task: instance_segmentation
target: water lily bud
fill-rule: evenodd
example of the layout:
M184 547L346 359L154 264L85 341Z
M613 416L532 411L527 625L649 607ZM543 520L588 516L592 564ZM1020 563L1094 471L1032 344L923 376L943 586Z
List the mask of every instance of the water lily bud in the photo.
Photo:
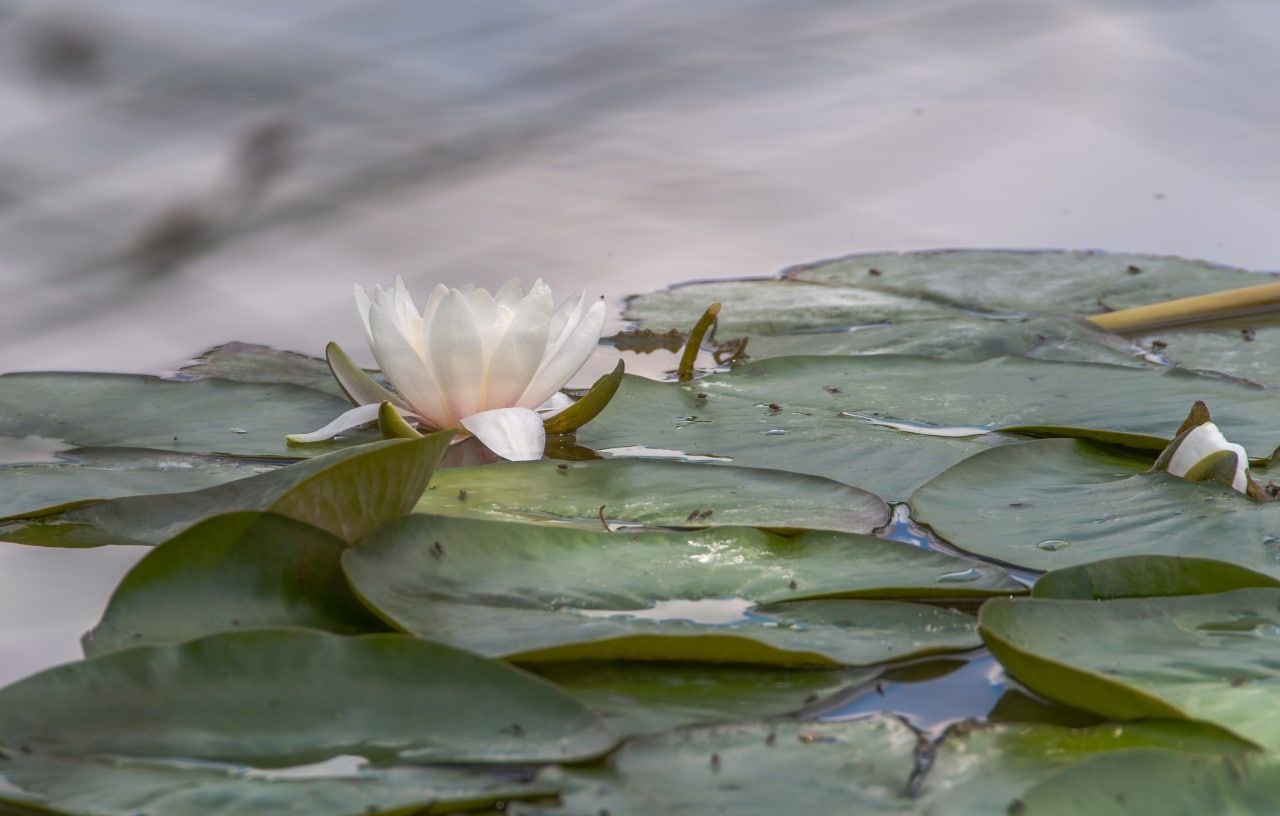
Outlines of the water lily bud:
M1171 455L1167 459L1166 470L1172 475L1195 481L1200 481L1217 476L1238 492L1247 493L1249 484L1247 454L1241 445L1229 442L1213 422L1205 422L1185 432L1173 443Z

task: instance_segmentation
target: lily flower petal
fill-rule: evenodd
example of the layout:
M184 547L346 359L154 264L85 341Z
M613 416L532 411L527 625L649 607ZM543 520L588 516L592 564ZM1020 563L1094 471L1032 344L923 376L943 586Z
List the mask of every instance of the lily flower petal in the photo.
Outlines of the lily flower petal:
M482 339L467 294L458 289L448 291L439 305L427 332L427 352L442 397L454 419L449 424L455 427L458 420L483 410L483 381L484 363Z
M516 404L525 407L538 406L544 402L570 379L586 362L598 346L606 315L606 304L602 301L597 301L592 304L555 353L544 361Z
M535 409L545 420L573 405L575 401L561 391L557 390L549 399Z
M542 419L535 411L523 408L500 408L480 412L461 419L462 426L493 452L505 459L516 461L538 460L542 457L545 446L545 432Z
M1240 492L1248 492L1248 458L1243 446L1228 441L1214 423L1206 422L1186 432L1167 463L1167 471L1172 475L1195 480L1203 479L1213 469L1213 465L1225 454L1234 454L1236 461L1231 487Z
M374 340L372 350L380 368L410 406L433 427L454 427L451 413L446 406L430 366L410 345L408 340L399 330L394 319L386 310L375 304L371 310L370 319Z
M355 407L345 412L329 423L317 430L309 433L286 435L286 441L292 444L307 444L325 441L330 439L345 431L365 425L377 420L380 407L379 402Z
M550 288L538 282L517 305L511 319L488 362L485 405L498 407L515 405L537 372L543 360L554 303Z

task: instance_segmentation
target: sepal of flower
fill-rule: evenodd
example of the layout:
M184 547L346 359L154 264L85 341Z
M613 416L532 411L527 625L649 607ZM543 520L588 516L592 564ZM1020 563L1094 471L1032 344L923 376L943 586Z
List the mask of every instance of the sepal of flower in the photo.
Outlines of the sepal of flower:
M358 370L333 343L327 356L339 382L358 405L317 431L287 437L294 445L328 440L342 432L377 420L385 402L410 424L424 430L463 429L503 458L517 460L539 459L547 437L542 420L573 404L559 389L579 371L598 345L605 318L605 304L601 301L588 302L584 291L555 306L550 288L538 279L527 293L513 280L493 294L476 287L449 288L438 284L420 313L400 278L392 289L375 288L372 298L357 284L354 296L371 351L396 393L391 395ZM359 404L360 397L378 400Z

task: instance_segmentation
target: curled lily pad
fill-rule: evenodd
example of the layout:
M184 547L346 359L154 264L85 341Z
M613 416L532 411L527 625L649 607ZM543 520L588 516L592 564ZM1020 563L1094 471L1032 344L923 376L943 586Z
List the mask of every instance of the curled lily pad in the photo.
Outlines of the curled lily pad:
M321 528L349 543L358 540L381 523L409 511L424 488L449 441L452 432L441 432L416 440L391 440L343 450L329 455L199 491L122 498L26 516L0 523L0 538L21 543L54 546L98 546L108 544L158 544L210 516L241 510L271 511Z
M1151 718L1195 720L1210 723L1271 750L1280 745L1280 674L1274 662L1275 639L1280 630L1280 588L1256 588L1204 595L1110 600L996 599L984 605L980 617L984 641L1009 672L1028 688L1052 700L1120 720Z
M611 749L614 739L582 705L549 683L503 664L442 645L393 634L346 637L303 629L260 629L214 635L190 641L122 650L47 670L0 690L0 742L17 747L26 760L114 755L122 758L203 760L251 764L262 768L287 767L345 755L363 756L378 762L483 763L564 761L593 757Z
M351 593L338 561L347 544L329 533L290 518L269 513L241 512L208 518L150 551L125 577L113 593L100 622L82 641L88 655L149 643L184 640L203 635L242 628L293 626L354 634L386 629Z
M441 470L414 509L420 513L575 525L596 529L615 524L679 527L750 526L790 529L812 528L866 533L886 524L889 516L887 505L878 497L857 488L829 480L785 472L651 460L517 462Z
M1029 441L985 451L953 467L916 491L910 501L914 517L960 548L996 560L1033 569L1056 569L1120 556L1143 555L1189 556L1229 562L1269 575L1280 575L1280 502L1260 502L1215 483L1194 483L1159 472L1148 472L1151 460L1131 452L1070 438Z
M937 607L891 601L825 600L831 598L1010 592L1016 585L1006 577L973 572L975 587L938 582L963 562L909 556L901 544L829 534L786 541L753 530L711 530L698 533L600 534L557 527L470 522L413 515L389 524L343 556L343 566L356 594L388 621L412 634L524 663L584 660L616 660L817 666L866 665L909 656L963 650L972 646L970 616Z
M1227 562L1203 558L1157 555L1117 557L1052 571L1040 577L1033 587L1032 596L1041 598L1106 600L1125 597L1142 597L1208 594L1250 587L1280 587L1280 578Z
M285 435L300 428L319 427L348 407L346 399L294 384L270 382L242 382L213 378L183 382L138 375L67 373L21 373L0 375L0 436L19 437L35 436L65 441L65 447L115 447L148 448L169 452L195 454L218 453L262 457L293 458L332 451L335 446L319 446L305 451L286 447ZM371 433L351 432L343 444L377 438Z

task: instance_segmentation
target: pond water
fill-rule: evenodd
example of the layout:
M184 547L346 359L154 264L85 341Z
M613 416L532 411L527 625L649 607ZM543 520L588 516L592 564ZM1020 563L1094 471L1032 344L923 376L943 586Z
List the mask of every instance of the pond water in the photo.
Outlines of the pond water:
M591 2L572 0L198 2L194 0L0 4L0 371L47 369L167 371L209 345L236 338L315 353L332 338L368 362L350 300L350 282L387 282L400 273L415 291L438 281L493 286L512 276L543 276L559 293L582 287L616 305L624 295L690 279L771 274L789 264L857 251L962 246L1107 248L1183 255L1260 268L1276 267L1280 213L1280 100L1271 90L1280 68L1280 6L1270 0L740 0ZM140 550L65 551L0 546L0 684L79 655L78 640ZM936 681L883 688L883 699L934 724L958 714L934 711L912 688L957 697L969 713L985 713L998 686L989 661L976 660ZM631 369L656 376L675 366L673 354L628 357ZM617 352L605 347L580 376L585 382L612 366ZM887 703L858 697L839 716ZM33 456L49 455L43 440L26 440Z

